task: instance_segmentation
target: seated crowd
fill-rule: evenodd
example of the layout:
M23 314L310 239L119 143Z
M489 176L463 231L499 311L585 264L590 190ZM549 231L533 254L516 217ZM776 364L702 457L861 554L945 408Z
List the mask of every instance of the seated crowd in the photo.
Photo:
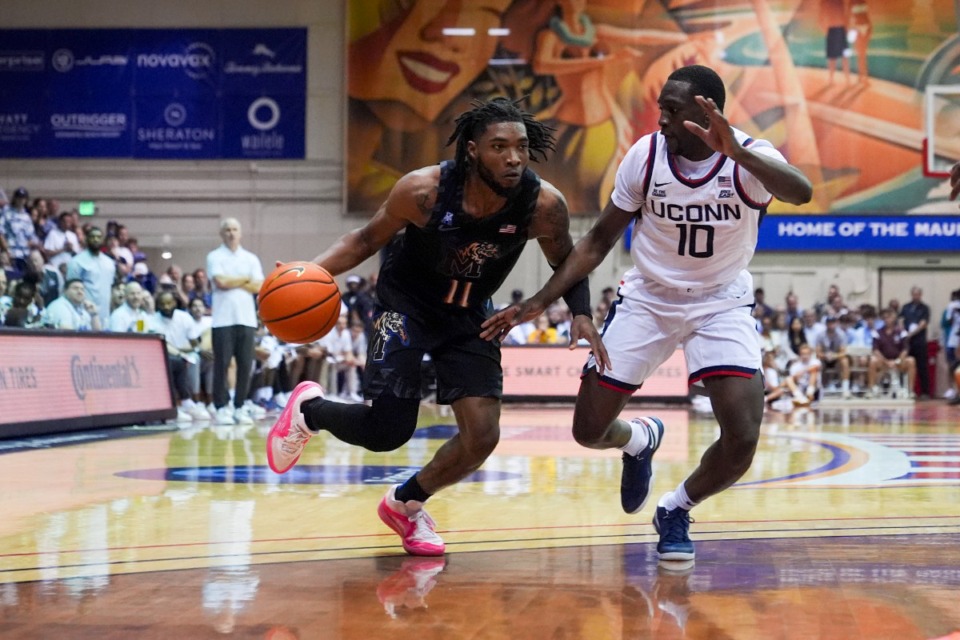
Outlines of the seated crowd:
M212 389L211 284L203 267L187 272L173 264L157 276L135 239L124 225L111 221L102 229L82 219L76 210L60 212L58 202L40 197L31 201L27 190L19 187L10 201L0 192L0 328L157 333L165 337L173 386L179 403L178 422L213 419ZM305 379L321 381L331 398L361 402L360 383L374 307L373 290L362 277L351 275L347 279L341 316L333 332L310 345L285 345L262 328L258 330L249 411L256 415L283 406L296 384Z

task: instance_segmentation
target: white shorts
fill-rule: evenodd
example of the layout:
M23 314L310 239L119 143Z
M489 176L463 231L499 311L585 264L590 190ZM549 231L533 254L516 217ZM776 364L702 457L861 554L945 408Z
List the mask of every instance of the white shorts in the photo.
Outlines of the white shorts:
M698 290L670 288L631 274L620 287L618 300L611 306L603 332L603 340L612 366L600 379L600 385L626 393L632 393L666 361L679 346L683 349L687 365L689 385L694 385L711 376L736 376L752 378L761 367L761 342L752 311L754 303L752 276L745 270L732 284ZM592 354L585 365L585 371L597 366Z

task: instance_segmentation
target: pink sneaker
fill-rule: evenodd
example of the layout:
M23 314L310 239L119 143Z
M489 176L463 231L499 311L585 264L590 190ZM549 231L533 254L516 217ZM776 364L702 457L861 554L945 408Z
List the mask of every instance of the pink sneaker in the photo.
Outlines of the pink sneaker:
M306 381L297 385L280 415L268 434L266 445L268 464L273 471L279 474L284 473L295 465L308 441L315 434L307 428L303 414L300 409L302 403L310 399L323 397L322 387L314 382Z
M378 507L378 515L384 523L400 535L403 547L409 554L417 556L439 556L444 554L445 546L442 540L435 532L436 524L423 508L423 503L415 501L401 502L395 499L395 493L399 485L395 485L390 488Z

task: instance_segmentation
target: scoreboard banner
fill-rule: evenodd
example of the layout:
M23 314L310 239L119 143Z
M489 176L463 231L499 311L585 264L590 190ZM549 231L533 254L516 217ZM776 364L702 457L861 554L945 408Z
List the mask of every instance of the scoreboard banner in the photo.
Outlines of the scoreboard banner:
M270 29L110 29L0 30L0 156L11 158L40 158L299 159L305 155L306 28Z

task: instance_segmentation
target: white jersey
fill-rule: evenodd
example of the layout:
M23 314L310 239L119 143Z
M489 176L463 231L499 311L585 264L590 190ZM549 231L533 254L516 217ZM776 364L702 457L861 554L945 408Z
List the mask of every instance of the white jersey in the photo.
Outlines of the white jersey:
M716 153L705 160L696 162L670 154L662 134L652 133L641 138L627 153L618 170L612 200L621 210L638 212L632 239L631 253L635 266L624 277L624 285L629 286L632 279L641 279L680 289L699 290L728 284L736 280L749 264L757 244L759 223L772 197L757 178L722 154ZM768 141L751 139L745 132L734 129L736 140L753 151L784 162L784 157Z

